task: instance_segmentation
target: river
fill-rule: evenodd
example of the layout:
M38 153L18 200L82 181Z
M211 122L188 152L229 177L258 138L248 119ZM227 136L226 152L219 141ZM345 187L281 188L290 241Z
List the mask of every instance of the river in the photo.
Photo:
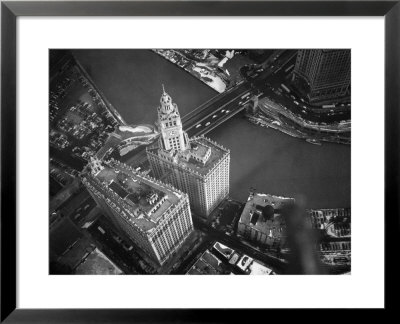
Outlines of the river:
M295 197L304 197L307 208L325 208L350 207L350 146L324 143L320 146L308 143L303 140L291 137L276 130L255 125L242 117L234 117L212 132L206 135L231 150L230 191L232 197L241 201L246 200L251 186L259 191L271 194Z
M250 187L255 187L259 192L295 197L304 196L307 208L323 208L350 207L350 168L350 146L335 144L314 145L273 130L254 125L238 115L206 135L231 150L230 191L232 197L241 201L246 201ZM75 50L74 54L107 98L119 112L127 123L154 123L161 93L161 84L164 83L167 91L176 103L182 116L218 93L188 73L153 52L145 50Z
M146 123L153 124L157 117L157 109L162 92L163 83L167 92L178 106L179 112L183 116L210 98L218 94L217 92L182 69L150 50L120 50L74 50L73 53L106 97L118 111L128 124Z

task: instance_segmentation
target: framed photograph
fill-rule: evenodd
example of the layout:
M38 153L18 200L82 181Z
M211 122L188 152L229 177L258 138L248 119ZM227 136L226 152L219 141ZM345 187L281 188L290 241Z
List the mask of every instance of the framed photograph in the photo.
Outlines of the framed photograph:
M388 280L394 280L392 267L388 266L388 255L396 255L395 244L389 242L399 231L394 215L399 215L399 56L400 4L396 1L89 1L2 1L1 12L1 322L175 322L234 321L239 311L255 311L263 317L266 309L331 308L364 308L390 309Z

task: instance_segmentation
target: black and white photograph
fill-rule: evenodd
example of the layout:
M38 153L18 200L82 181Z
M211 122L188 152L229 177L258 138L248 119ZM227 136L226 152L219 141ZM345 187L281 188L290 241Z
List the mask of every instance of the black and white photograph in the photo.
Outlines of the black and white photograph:
M83 49L49 49L49 275L285 275L294 274L351 275L351 49L345 48L269 48Z

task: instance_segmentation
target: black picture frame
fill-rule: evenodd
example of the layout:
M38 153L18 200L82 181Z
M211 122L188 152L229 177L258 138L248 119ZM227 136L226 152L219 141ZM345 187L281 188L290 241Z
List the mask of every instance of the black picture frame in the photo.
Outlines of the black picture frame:
M396 270L388 266L389 257L397 257L396 244L390 245L389 241L399 233L399 161L400 149L399 145L400 67L400 0L392 1L203 1L103 1L99 2L87 1L78 2L50 1L2 1L1 6L1 322L18 323L34 322L41 323L132 322L201 322L234 321L237 315L237 310L214 310L212 315L201 310L152 310L105 309L97 310L79 309L16 309L16 206L16 162L16 39L17 35L16 20L18 16L384 16L385 22L385 309L393 307L395 302L389 298L389 292L395 287L394 282L398 282Z

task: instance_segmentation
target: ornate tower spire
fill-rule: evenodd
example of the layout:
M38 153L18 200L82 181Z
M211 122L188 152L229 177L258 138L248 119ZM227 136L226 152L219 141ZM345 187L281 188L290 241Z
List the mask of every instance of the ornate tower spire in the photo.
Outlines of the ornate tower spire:
M182 125L177 105L173 102L171 97L166 93L164 85L162 83L162 88L163 92L160 101L160 105L158 109L158 121L157 123L164 149L168 151L171 150L176 150L181 151L186 149L189 143L187 135L182 129Z

